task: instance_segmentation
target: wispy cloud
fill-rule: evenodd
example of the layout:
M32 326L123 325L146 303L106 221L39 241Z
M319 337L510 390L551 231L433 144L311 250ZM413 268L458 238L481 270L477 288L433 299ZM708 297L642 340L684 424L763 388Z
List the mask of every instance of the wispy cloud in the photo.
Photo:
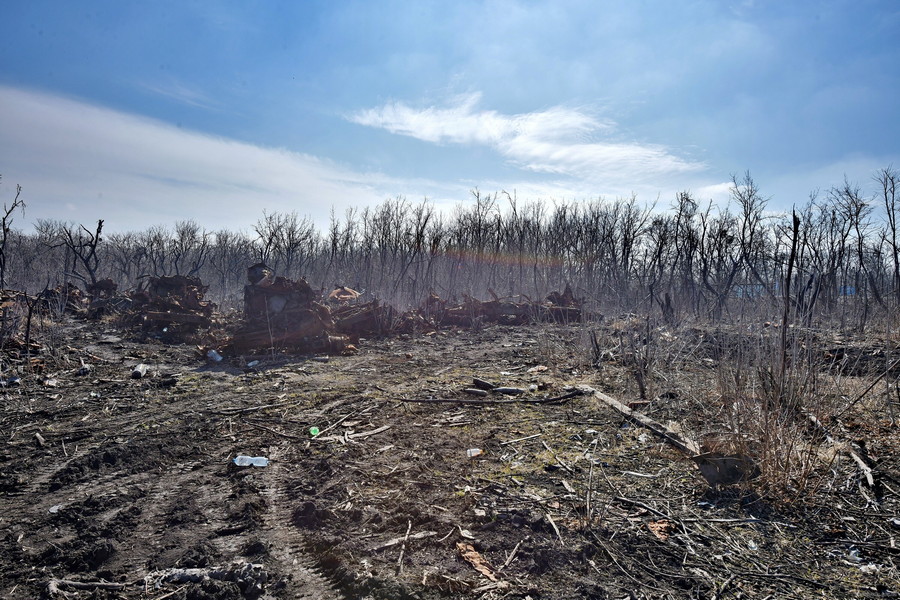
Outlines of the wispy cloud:
M210 110L221 110L221 107L204 93L177 81L171 80L172 81L160 82L141 81L137 84L140 88L153 93L187 105Z
M600 119L583 110L558 106L544 110L521 114L505 115L492 110L477 110L480 93L457 97L449 106L417 109L401 102L392 102L380 107L360 111L347 117L353 122L433 143L476 144L491 147L512 163L530 171L568 176L592 182L630 181L636 183L649 177L700 172L706 167L703 163L680 157L662 145L635 142L596 139L605 136L611 138L615 132L615 123Z
M89 222L98 218L106 219L111 230L142 229L154 223L170 224L179 219L194 219L209 228L248 228L260 217L263 209L307 213L320 223L327 222L332 206L340 213L347 207L376 203L405 189L428 190L428 182L398 182L377 173L362 173L319 158L282 149L268 148L182 129L158 121L47 94L0 86L0 165L4 183L23 185L28 221L44 218Z

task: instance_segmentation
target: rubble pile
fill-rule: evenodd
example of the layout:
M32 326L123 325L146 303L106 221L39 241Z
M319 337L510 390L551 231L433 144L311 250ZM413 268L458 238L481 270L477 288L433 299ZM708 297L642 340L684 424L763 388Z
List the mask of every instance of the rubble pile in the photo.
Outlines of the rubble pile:
M284 277L275 277L274 272L261 262L250 267L247 272L248 284L244 289L244 322L235 333L230 345L235 352L246 352L252 349L265 348L286 348L311 352L341 352L349 346L349 337L340 334L328 307L316 300L322 296L314 291L305 279L291 280Z
M150 277L142 287L128 294L131 303L130 310L133 321L140 323L146 331L164 331L171 336L196 331L197 329L211 326L213 314L217 306L213 303L204 299L204 295L208 288L196 277L178 275L174 276Z
M465 295L462 303L446 301L433 292L419 307L402 313L376 299L361 303L363 294L341 285L329 293L313 289L305 279L292 280L275 274L267 265L259 263L247 268L243 316L226 346L233 353L245 354L254 350L273 349L315 353L322 352L333 353L352 352L361 337L433 331L441 327L469 327L489 323L519 325L537 322L575 322L582 318L582 301L575 298L570 288L550 294L544 301L536 302L524 296L503 299L489 289L492 300L484 301ZM170 340L184 341L199 330L212 328L216 304L203 299L208 289L197 277L177 275L146 278L139 288L125 294L117 293L117 285L110 279L99 280L86 294L70 283L40 294L41 309L78 312L93 318L112 312L124 313L123 322L142 328L143 333ZM4 292L0 300L4 309L4 325L8 330L29 305L23 294Z
M357 341L361 336L381 335L392 331L395 325L394 320L395 311L391 306L382 304L375 299L369 302L361 304L354 304L346 303L334 309L332 315L338 331Z
M258 263L247 270L248 285L244 287L244 322L235 334L230 345L236 353L265 348L288 349L311 352L343 352L362 337L433 330L442 326L457 326L466 327L486 323L518 325L536 322L576 322L582 318L582 301L575 298L570 288L550 294L543 302L535 302L523 296L517 300L501 298L492 291L493 300L481 301L466 295L462 304L453 304L432 293L419 308L401 313L375 299L364 303L359 303L360 293L340 285L328 295L316 292L305 279L293 280L278 276L265 264Z
M427 298L420 309L420 315L439 326L461 326L466 327L482 323L494 323L508 325L520 325L535 322L558 322L562 323L577 322L581 320L583 301L576 298L568 284L563 292L553 292L542 302L535 302L524 296L519 297L519 302L509 298L502 298L490 289L492 300L481 301L465 294L463 303L452 305L434 293Z
M40 294L42 309L60 313L64 312L79 313L85 309L86 298L84 293L75 285L71 283L66 283L55 286L55 288L43 290Z

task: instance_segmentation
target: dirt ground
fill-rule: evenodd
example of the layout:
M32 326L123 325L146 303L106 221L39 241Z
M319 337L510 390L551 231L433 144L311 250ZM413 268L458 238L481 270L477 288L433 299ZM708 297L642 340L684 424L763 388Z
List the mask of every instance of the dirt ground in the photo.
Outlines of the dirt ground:
M897 564L900 517L896 430L884 419L865 424L880 486L866 489L852 460L834 464L827 492L794 505L771 502L748 486L712 491L686 456L598 401L583 385L629 401L637 398L633 382L624 366L592 367L583 326L491 327L361 341L356 355L228 357L215 365L202 360L193 346L134 341L108 322L67 324L47 369L6 383L0 429L6 441L0 459L0 595L4 598L128 598L228 600L246 598L386 599L477 598L900 598ZM658 383L655 399L640 409L658 419L691 417L687 400ZM521 396L470 396L474 377L527 390ZM239 454L268 457L267 467L237 467L231 460ZM131 379L131 369L140 362L150 365L146 378Z

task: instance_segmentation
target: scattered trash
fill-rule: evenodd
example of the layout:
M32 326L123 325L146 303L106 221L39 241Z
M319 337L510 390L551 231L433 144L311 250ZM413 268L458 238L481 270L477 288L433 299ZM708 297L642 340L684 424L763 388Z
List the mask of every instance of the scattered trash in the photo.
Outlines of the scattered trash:
M58 513L64 506L63 504L58 504L50 507L48 511L49 513L54 514Z
M467 456L470 458L474 458L480 456L484 454L483 450L479 448L471 448L467 450Z
M18 387L21 383L21 379L15 375L4 380L0 380L0 387Z
M223 356L218 352L214 349L210 349L207 353L207 357L208 357L210 361L217 363L223 361Z
M860 566L859 569L863 574L876 574L880 572L880 566L873 563L868 564Z
M850 561L854 562L859 563L863 562L863 560L858 549L856 548L851 548L848 553L847 557Z
M318 435L320 431L318 427L312 426L314 427L310 427L309 431L310 435L314 437Z
M260 361L258 360L254 360L248 363L247 362L247 367L252 369L253 368L260 364Z
M266 467L269 463L269 459L264 457L252 457L244 455L239 455L233 459L234 464L240 467L252 466L259 467Z
M474 388L467 388L462 391L470 395L483 397L488 395L488 392L482 389Z
M84 364L76 371L76 375L81 376L85 376L89 374L93 371L93 366L88 364Z
M147 374L149 367L147 364L141 363L134 367L131 373L130 377L133 379L139 379L145 377Z
M38 432L34 433L34 438L36 442L39 447L44 447L46 443L46 442L43 436Z
M548 370L548 367L544 365L538 365L529 369L525 372L531 374L536 373L543 372Z

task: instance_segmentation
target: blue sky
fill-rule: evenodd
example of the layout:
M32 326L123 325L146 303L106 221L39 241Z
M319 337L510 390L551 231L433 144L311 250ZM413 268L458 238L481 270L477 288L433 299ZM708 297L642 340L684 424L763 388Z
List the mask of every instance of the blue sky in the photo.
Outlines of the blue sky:
M248 229L265 211L296 211L324 224L330 214L400 196L416 201L427 198L442 208L470 201L470 190L515 192L520 200L568 201L631 196L667 207L678 190L690 189L698 198L726 202L729 176L749 169L776 212L804 202L811 191L837 185L846 177L872 192L871 174L878 168L900 165L900 3L892 0L817 1L461 1L148 2L7 0L0 11L0 200L10 202L19 183L28 206L23 222L47 218L89 223L103 217L111 230L135 230L192 218L209 228Z

